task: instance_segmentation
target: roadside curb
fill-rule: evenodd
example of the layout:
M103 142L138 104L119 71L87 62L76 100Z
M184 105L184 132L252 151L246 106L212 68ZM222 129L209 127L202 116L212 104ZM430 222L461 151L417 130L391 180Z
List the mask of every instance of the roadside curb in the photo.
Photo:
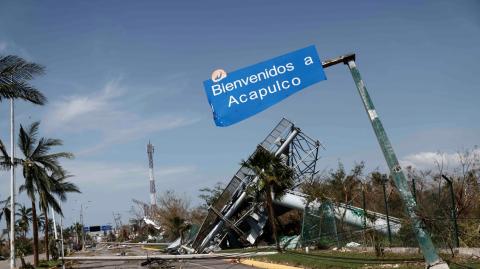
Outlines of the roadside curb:
M141 248L145 250L158 251L160 251L160 249L147 247L143 246Z
M297 267L279 264L275 264L271 263L257 261L248 259L249 260L241 259L239 262L244 265L250 266L258 268L269 269L302 269L301 267Z

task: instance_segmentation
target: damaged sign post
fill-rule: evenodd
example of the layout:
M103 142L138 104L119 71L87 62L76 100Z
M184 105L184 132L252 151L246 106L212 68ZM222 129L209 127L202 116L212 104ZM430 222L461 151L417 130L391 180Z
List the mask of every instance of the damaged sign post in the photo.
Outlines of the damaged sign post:
M425 258L426 268L445 269L449 268L448 264L444 262L438 254L429 234L417 213L417 204L408 186L406 178L367 90L355 62L355 53L322 62L319 67L320 60L313 45L304 49L299 50L250 67L233 72L232 75L227 75L225 71L219 70L214 71L211 79L204 82L205 89L208 99L213 111L215 123L219 126L227 126L247 118L267 108L300 90L319 81L326 79L322 69L342 63L348 66L387 164L396 187L401 197L420 248ZM301 58L312 58L312 64L307 64L306 60L302 63ZM287 81L290 88L283 88L281 83ZM276 92L269 92L276 84ZM277 67L283 67L280 76ZM296 84L296 77L300 83ZM300 73L295 75L294 70ZM269 70L274 70L270 75Z
M427 268L444 269L450 268L439 256L427 231L425 230L423 222L417 214L417 204L410 190L404 173L399 163L382 123L378 115L357 67L355 63L355 54L342 60L348 66L368 116L390 171L391 175L404 204L406 212L410 219L414 233L424 256Z

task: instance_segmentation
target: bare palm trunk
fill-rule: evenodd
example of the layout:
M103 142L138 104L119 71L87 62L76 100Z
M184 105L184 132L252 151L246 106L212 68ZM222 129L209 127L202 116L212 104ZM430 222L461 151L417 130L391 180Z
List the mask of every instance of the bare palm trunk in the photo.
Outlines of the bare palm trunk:
M39 255L38 250L39 245L38 238L38 221L36 211L36 207L35 202L32 198L32 222L33 242L33 248L34 262L34 266L37 267L39 262Z
M44 237L44 242L46 254L46 260L49 261L49 224L47 211L46 207L42 206L42 209L45 217L45 221L44 232L45 230Z
M268 215L270 222L273 235L277 250L280 252L282 252L278 238L276 226L275 221L274 212L272 203L272 191L271 186L268 186L265 192L266 198L266 202Z

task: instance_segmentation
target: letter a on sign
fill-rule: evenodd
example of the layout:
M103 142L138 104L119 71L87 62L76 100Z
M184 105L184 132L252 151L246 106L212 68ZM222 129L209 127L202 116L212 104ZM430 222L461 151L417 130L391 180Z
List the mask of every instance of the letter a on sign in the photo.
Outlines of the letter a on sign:
M203 82L208 101L212 109L215 123L218 126L228 126L236 123L254 115L264 110L288 97L293 94L309 86L326 79L321 62L314 45L268 60L231 72L227 72L222 69L218 69L213 72L210 79Z

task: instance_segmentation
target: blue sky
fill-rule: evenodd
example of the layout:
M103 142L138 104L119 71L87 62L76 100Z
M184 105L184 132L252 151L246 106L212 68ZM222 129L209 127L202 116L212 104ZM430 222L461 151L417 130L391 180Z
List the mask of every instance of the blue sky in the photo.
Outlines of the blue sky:
M3 1L0 5L0 54L15 54L47 66L47 74L32 82L49 97L48 106L40 107L18 102L17 121L25 125L40 119L42 135L63 139L66 145L61 149L75 153L76 159L65 163L82 191L83 195L72 195L65 207L66 224L78 219L80 204L92 201L84 216L88 225L112 223L112 210L127 218L132 198L148 201L148 178L146 146L149 139L156 146L155 161L157 191L171 189L190 197L193 206L198 202L198 189L219 182L226 182L236 170L241 159L246 157L283 116L292 120L310 136L319 139L326 147L319 165L326 169L335 168L339 159L349 168L354 162L365 160L369 168L385 169L385 163L347 68L341 65L326 69L327 80L311 87L258 115L228 128L216 128L201 84L216 67L232 71L312 44L316 45L321 58L325 59L351 52L357 53L357 63L397 154L404 164L428 167L441 150L454 166L456 151L479 144L480 126L478 121L480 96L478 66L480 59L480 2L468 1L230 1ZM8 143L8 102L0 104L0 138ZM0 200L8 195L9 173L0 172Z

